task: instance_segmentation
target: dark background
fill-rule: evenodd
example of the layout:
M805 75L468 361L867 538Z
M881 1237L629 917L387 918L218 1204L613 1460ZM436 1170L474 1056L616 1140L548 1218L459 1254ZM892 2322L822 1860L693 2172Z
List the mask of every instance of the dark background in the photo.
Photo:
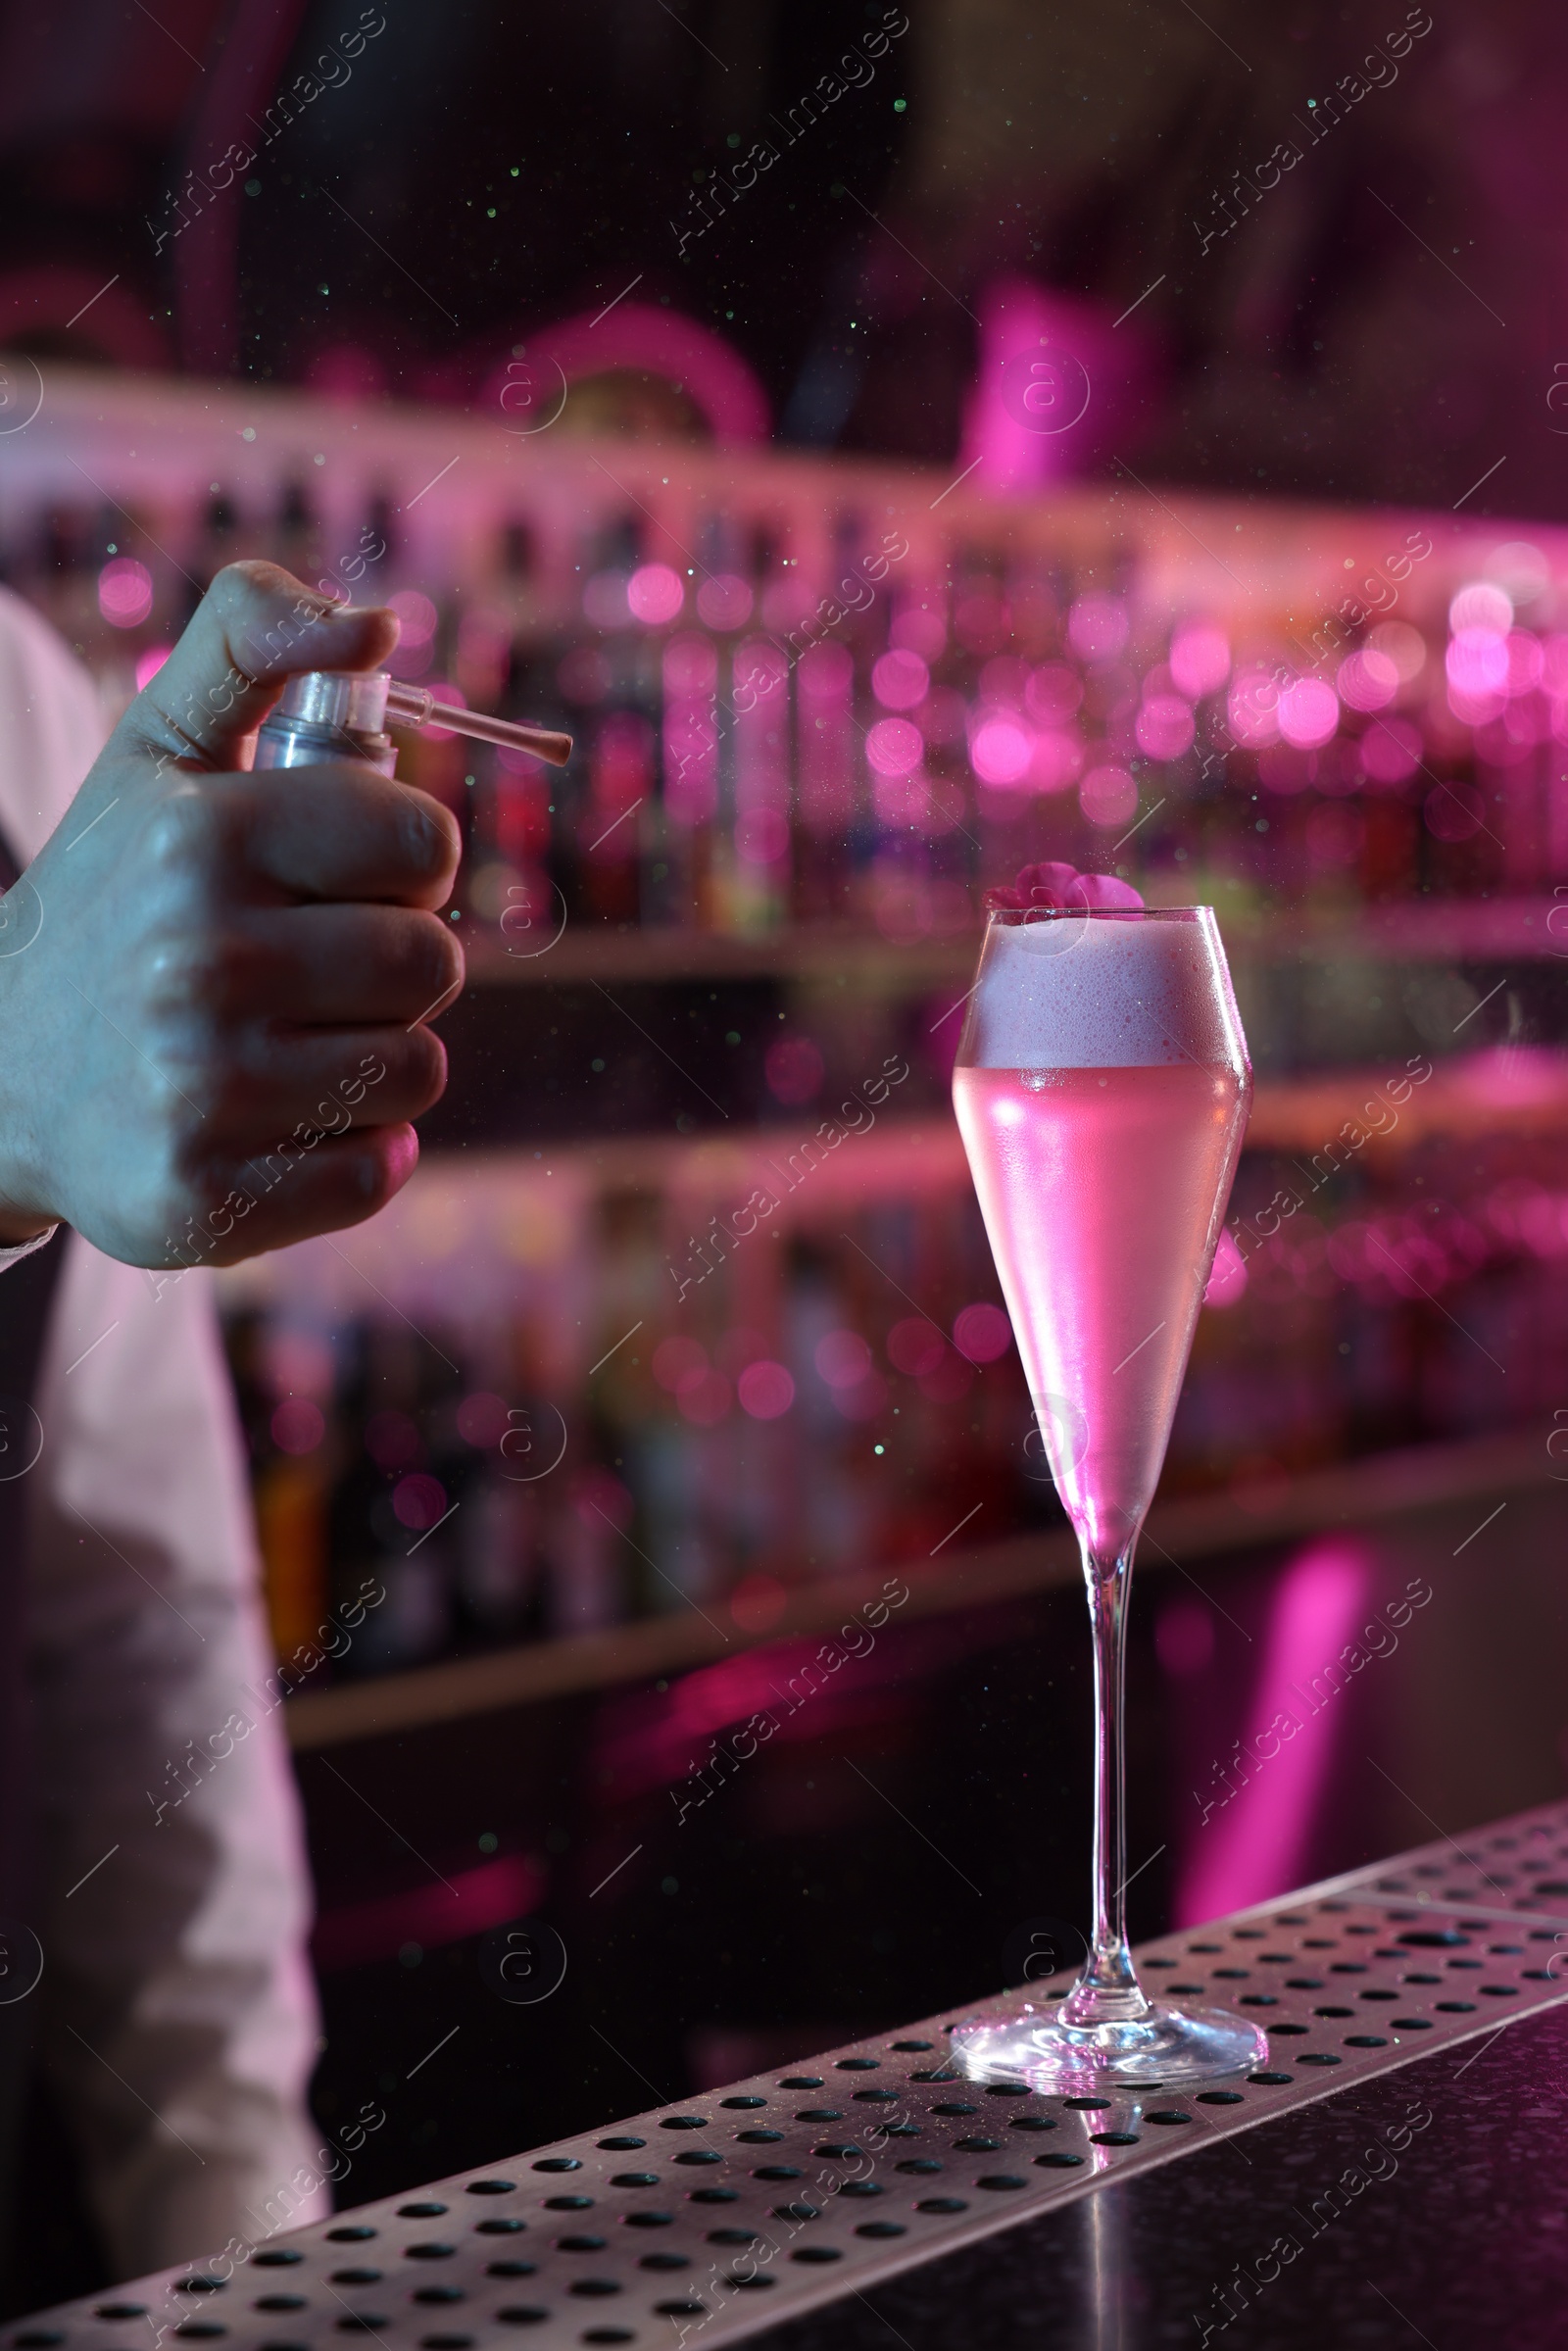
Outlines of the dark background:
M1568 514L1560 416L1546 405L1558 365L1568 24L1544 0L1446 0L1397 70L1314 145L1302 125L1367 49L1405 25L1405 8L1161 6L1107 0L1091 12L1014 0L909 0L909 28L683 258L677 230L693 184L741 159L885 12L879 0L582 0L571 8L389 4L351 72L266 149L250 177L158 249L173 194L261 120L275 93L361 19L349 0L168 0L153 16L124 0L0 10L0 340L64 355L303 382L347 343L364 381L397 395L466 402L522 336L625 287L725 333L762 380L780 439L937 460L955 452L985 286L1019 271L1114 318L1152 284L1133 322L1152 386L1135 441L1147 478L1449 507L1499 457L1507 464L1466 512ZM1302 162L1204 249L1224 192L1289 138ZM120 282L73 328L67 321L112 272Z

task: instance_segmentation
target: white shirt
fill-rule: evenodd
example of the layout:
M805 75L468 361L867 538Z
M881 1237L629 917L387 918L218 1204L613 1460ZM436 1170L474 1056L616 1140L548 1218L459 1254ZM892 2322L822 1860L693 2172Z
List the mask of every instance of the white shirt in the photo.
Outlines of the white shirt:
M162 1285L70 1235L34 1395L44 1445L32 1471L28 1662L43 1886L35 1929L47 1957L41 1985L46 2064L84 2158L88 2195L118 2276L135 2276L265 2232L254 2216L311 2166L318 2143L303 2099L320 2030L304 1945L311 1905L296 1791L276 1715L264 1718L179 1805L169 1767L208 1743L274 1667L259 1598L259 1563L238 1429L206 1271ZM0 589L0 828L24 865L54 830L102 745L104 728L91 680L38 614ZM292 2198L295 2221L323 2217L331 2200L324 2186Z

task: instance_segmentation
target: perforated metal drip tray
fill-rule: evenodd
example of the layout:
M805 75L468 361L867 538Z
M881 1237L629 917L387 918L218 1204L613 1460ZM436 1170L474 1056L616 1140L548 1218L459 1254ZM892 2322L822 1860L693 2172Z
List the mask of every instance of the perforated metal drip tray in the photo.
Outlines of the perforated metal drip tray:
M1480 1907L1365 1899L1347 1883L1144 1947L1139 1963L1163 1995L1233 2008L1264 2025L1271 2044L1266 2069L1194 2092L1103 2092L1097 2098L1032 2093L1016 2083L968 2082L948 2059L950 2015L526 2154L489 2173L466 2174L260 2243L249 2255L176 2269L0 2330L0 2351L135 2351L168 2335L246 2351L298 2351L369 2334L396 2351L488 2351L493 2344L669 2346L701 2331L709 2344L733 2341L1119 2178L1568 1997L1568 1913L1499 1920ZM1466 1841L1484 1862L1512 1834L1543 1852L1533 1826L1505 1822ZM1568 1806L1524 1818L1557 1845L1568 1845ZM1362 1875L1409 1875L1415 1857ZM1064 1977L1033 1993L1065 1990Z
M1568 1928L1568 1805L1558 1803L1525 1812L1455 1839L1446 1837L1335 1884L1375 1896L1390 1896L1491 1910L1494 1914L1554 1919ZM1557 1973L1568 1973L1568 1958Z

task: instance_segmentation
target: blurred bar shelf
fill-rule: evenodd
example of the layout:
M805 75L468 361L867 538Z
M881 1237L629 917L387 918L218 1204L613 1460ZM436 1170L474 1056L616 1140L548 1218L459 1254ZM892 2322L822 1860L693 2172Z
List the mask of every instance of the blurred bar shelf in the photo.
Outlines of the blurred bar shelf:
M842 977L885 991L922 990L971 975L978 951L979 931L902 946L880 939L862 923L796 925L753 938L693 931L679 926L569 924L556 947L541 955L516 955L486 932L467 945L468 985L527 987L604 981L650 985L706 978L826 981ZM1446 897L1357 908L1340 918L1233 906L1222 913L1227 949L1233 965L1309 962L1456 963L1568 958L1568 898L1480 900ZM1151 904L1174 896L1151 890Z
M996 1605L1077 1583L1081 1573L1075 1540L1063 1529L960 1550L934 1569L929 1560L900 1562L875 1572L796 1587L775 1625L750 1636L732 1623L727 1633L691 1607L598 1633L522 1645L291 1697L282 1718L293 1749L308 1752L662 1676L670 1677L747 1649L830 1632L883 1592L889 1577L908 1585L900 1622ZM1553 1462L1539 1438L1504 1435L1454 1445L1419 1446L1232 1490L1155 1502L1139 1552L1139 1586L1195 1562L1324 1531L1532 1491L1553 1480Z
M584 514L621 513L634 498L652 505L659 538L683 554L673 533L691 498L719 502L740 520L771 525L811 515L826 563L832 564L831 517L849 508L896 514L919 560L955 544L1038 547L1075 566L1110 572L1135 551L1146 564L1149 594L1179 609L1199 592L1205 610L1257 623L1290 618L1303 633L1347 597L1347 571L1372 566L1379 550L1368 534L1395 535L1411 510L1345 508L1275 499L1143 490L1114 482L1060 486L1030 498L999 497L927 465L820 457L757 445L721 449L509 431L499 403L492 418L443 407L349 403L279 388L98 372L51 361L42 407L10 456L0 487L0 533L44 499L74 506L125 497L174 514L201 511L213 473L245 504L270 501L280 476L309 484L327 510L357 519L391 483L406 491L410 537L440 582L459 578L495 524L497 498L536 496L562 526ZM1435 513L1421 517L1437 550L1412 572L1399 611L1435 620L1482 549L1504 538L1509 525ZM1568 578L1568 529L1532 523L1531 542ZM1204 544L1204 533L1224 538L1223 561ZM432 468L453 468L436 490Z

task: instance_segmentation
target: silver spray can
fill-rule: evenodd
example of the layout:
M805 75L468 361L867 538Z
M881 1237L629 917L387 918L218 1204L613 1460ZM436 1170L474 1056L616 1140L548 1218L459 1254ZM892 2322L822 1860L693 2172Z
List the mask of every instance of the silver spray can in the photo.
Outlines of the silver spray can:
M348 673L318 671L297 674L288 680L280 700L259 729L253 765L256 769L302 766L331 760L355 760L390 777L395 771L397 746L384 729L391 678L387 672Z

